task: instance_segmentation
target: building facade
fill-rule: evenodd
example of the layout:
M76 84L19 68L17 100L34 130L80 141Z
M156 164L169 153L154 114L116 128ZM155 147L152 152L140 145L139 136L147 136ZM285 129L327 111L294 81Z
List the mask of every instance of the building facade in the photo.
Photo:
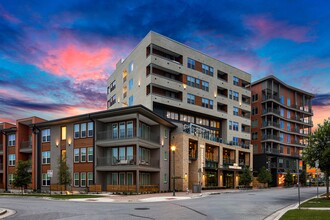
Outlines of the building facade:
M169 191L169 133L176 126L142 106L135 106L119 109L109 110L48 121L34 117L28 119L18 120L16 126L8 123L1 124L3 155L1 159L3 169L0 175L2 182L1 189L10 190L14 189L11 184L18 160L30 160L32 165L30 170L32 177L32 183L28 188L32 190L49 191L51 185L53 190L64 190L64 186L59 186L59 161L64 160L68 166L71 177L67 190L85 191L134 192Z
M153 32L150 32L131 53L128 57L119 61L113 74L108 78L107 101L107 109L113 109L142 104L160 116L173 122L177 127L171 134L170 138L171 144L176 146L175 157L175 167L176 189L181 190L192 189L194 184L202 184L204 188L219 187L233 188L239 184L239 174L243 166L253 167L252 150L250 146L251 112L251 90L247 87L251 81L251 75L166 37Z
M273 180L273 185L284 185L284 175L288 170L295 175L298 171L303 169L302 155L302 151L307 144L308 136L311 132L313 125L312 118L313 114L311 101L314 96L310 93L293 87L281 81L274 76L269 76L252 83L251 87L252 95L252 142L254 149L254 167L257 172L263 165L272 172Z

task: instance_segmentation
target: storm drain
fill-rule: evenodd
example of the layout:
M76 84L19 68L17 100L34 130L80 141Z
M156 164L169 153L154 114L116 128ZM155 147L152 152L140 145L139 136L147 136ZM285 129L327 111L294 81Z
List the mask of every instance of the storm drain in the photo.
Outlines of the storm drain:
M150 208L140 207L142 208L135 208L135 210L150 210Z

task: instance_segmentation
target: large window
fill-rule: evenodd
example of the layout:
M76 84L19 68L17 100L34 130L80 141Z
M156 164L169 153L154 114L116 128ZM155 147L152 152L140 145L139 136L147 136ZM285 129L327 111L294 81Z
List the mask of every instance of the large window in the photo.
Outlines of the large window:
M239 123L237 122L233 122L233 129L234 131L238 131L239 129Z
M233 84L238 86L239 84L239 78L234 76L233 77Z
M139 153L140 159L139 157L140 163L145 164L149 164L150 162L150 150L145 148L140 147L139 149Z
M193 69L195 69L195 60L194 60L190 58L188 58L187 67Z
M87 181L88 186L93 185L93 173L92 172L88 172L87 176L88 174L88 183Z
M233 100L234 100L238 101L239 99L239 93L234 91L233 94Z
M202 98L202 107L207 108L213 109L213 100L205 99L207 98Z
M89 147L88 150L88 162L93 162L93 147Z
M180 115L180 121L181 121L187 122L194 123L194 117L189 115L181 114Z
M74 162L77 163L79 162L79 149L77 148L75 149L74 150Z
M86 123L82 123L80 126L81 130L81 138L85 138L86 136Z
M118 125L119 124L116 123L112 124L112 137L113 139L117 139L118 137Z
M82 172L80 173L81 181L81 187L85 187L86 185L86 172Z
M9 166L15 166L16 159L16 155L14 154L9 154L8 156Z
M202 90L209 91L209 83L205 81L202 81Z
M167 111L166 116L167 118L175 120L178 120L178 113L174 112Z
M237 145L236 146L238 145L238 141L239 141L238 137L233 137L233 145Z
M43 130L42 131L42 142L50 142L50 129L45 129Z
M74 186L77 187L79 186L79 173L74 173Z
M132 138L133 136L133 121L129 121L126 123L127 129L127 136L128 138Z
M74 127L74 138L79 138L80 136L80 128L79 124L75 124Z
M47 173L43 173L42 176L42 185L45 186L49 186L50 184L50 178Z
M110 92L112 92L116 87L116 80L114 80L110 85Z
M8 136L8 146L15 146L16 144L16 135L15 134L11 134L9 135Z
M125 138L125 122L120 122L119 125L119 138Z
M234 115L238 116L239 110L237 107L233 107L233 115Z
M194 104L195 104L195 96L191 94L187 94L187 103Z
M190 76L187 76L187 85L194 87L195 87L195 78Z
M193 140L189 140L189 159L197 159L198 148L197 150L197 148L198 142Z
M214 73L213 68L214 67L211 67L205 64L202 64L202 72L207 75L213 76L213 71Z
M131 79L129 81L128 88L130 91L133 87L133 79Z
M61 127L61 140L66 140L66 127L64 126L65 127Z
M112 173L112 185L118 185L118 173Z
M50 151L44 151L46 152L42 152L42 164L50 164Z

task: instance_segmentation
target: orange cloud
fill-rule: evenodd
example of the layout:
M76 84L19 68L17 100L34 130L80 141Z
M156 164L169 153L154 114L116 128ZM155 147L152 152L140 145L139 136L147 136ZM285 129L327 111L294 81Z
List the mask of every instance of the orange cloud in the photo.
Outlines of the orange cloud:
M108 75L105 71L106 69L115 65L114 57L112 49L107 48L103 48L95 50L91 50L79 48L75 45L69 45L64 48L48 51L48 55L37 65L44 70L50 73L61 76L66 76L80 80L94 79L95 80L107 80Z
M318 126L316 125L321 124L323 124L324 120L330 117L330 107L329 105L327 106L313 106L313 113L314 111L313 122L314 125L313 130L315 130Z

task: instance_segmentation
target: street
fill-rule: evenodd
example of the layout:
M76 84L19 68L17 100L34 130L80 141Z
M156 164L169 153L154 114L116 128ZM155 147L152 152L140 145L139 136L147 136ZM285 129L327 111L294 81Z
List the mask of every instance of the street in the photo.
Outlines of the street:
M233 193L223 193L195 199L170 201L165 202L135 203L107 203L85 202L78 202L58 200L51 200L39 198L23 197L10 197L0 196L0 207L12 209L18 212L7 219L37 220L36 219L119 219L196 219L263 219L274 212L287 206L298 202L297 188L275 188L270 189L238 191ZM316 186L309 188L301 188L301 201L311 197L316 196ZM325 193L325 187L320 187L318 192Z

